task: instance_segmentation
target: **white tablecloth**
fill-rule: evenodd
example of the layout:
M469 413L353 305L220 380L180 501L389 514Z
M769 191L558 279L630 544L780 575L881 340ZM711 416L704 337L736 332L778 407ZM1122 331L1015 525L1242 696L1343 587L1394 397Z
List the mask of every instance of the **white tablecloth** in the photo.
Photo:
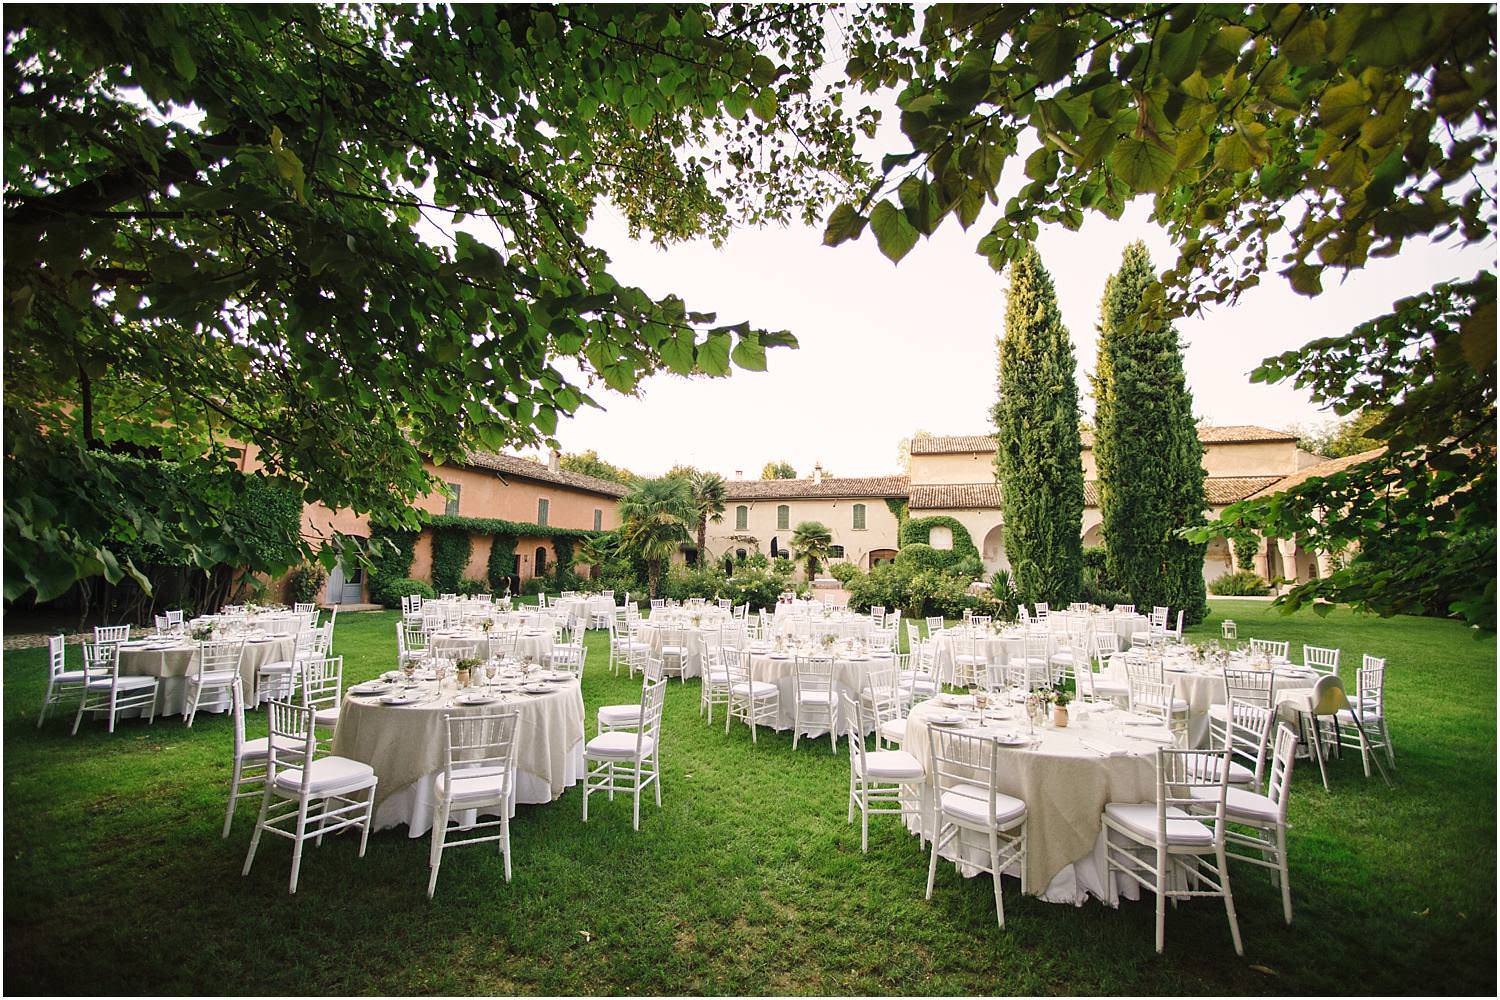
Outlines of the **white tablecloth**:
M702 657L705 644L719 635L719 628L717 624L705 626L682 625L677 632L686 647L683 669L683 677L696 677L702 674ZM642 622L639 627L639 639L646 644L651 658L661 657L661 649L673 627L656 624L654 617L652 622Z
M562 617L570 621L580 621L587 627L590 619L596 616L608 617L614 615L615 607L613 599L596 595L589 597L577 597L559 598L552 603L552 608Z
M1210 705L1227 703L1227 691L1221 669L1193 666L1184 658L1168 655L1163 672L1164 678L1172 685L1175 696L1187 703L1189 739L1192 747L1208 746L1208 710ZM1292 722L1298 710L1306 706L1309 694L1317 679L1315 672L1296 667L1282 666L1276 669L1275 687L1278 706L1283 717ZM1118 654L1110 659L1108 667L1100 676L1124 684L1129 684L1125 654ZM1231 662L1232 667L1247 665Z
M197 643L181 639L166 649L150 647L151 640L141 640L146 644L133 643L122 645L120 651L120 674L125 675L154 676L160 678L155 713L160 716L183 715L186 707L187 677L198 673L200 660ZM296 642L292 636L287 637L246 642L240 666L242 685L247 701L254 699L256 692L256 672L262 664L291 660ZM229 710L228 692L220 690L205 694L198 711L224 712ZM121 712L122 717L146 714L143 712Z
M376 830L407 824L410 837L420 837L430 830L434 783L442 767L446 714L480 714L514 710L519 713L516 800L527 804L552 802L583 776L584 710L579 681L565 680L543 695L507 694L504 701L484 706L452 706L451 701L457 690L450 679L439 692L435 683L424 686L431 699L412 706L386 706L372 698L346 693L333 739L332 753L371 764L379 780L374 821ZM463 821L472 822L472 812Z
M432 655L448 657L454 656L461 647L477 644L476 656L482 660L487 656L487 639L492 636L497 639L514 640L514 657L519 659L530 658L533 662L550 664L554 642L554 635L550 629L523 629L518 632L512 629L508 631L497 630L487 635L482 631L463 630L441 631L431 634L430 648Z
M751 649L751 676L754 681L777 684L779 692L779 710L774 727L781 732L793 729L795 715L795 671L796 657L789 653L778 654ZM854 720L844 714L842 698L846 694L857 701L861 698L870 671L894 667L894 661L889 655L881 656L870 655L862 659L835 658L834 666L835 730L841 737L853 730Z
M1037 749L1001 747L998 781L999 790L1027 803L1027 871L1029 892L1047 901L1081 905L1090 895L1112 904L1120 894L1136 899L1130 880L1106 880L1102 817L1104 806L1110 802L1151 802L1155 800L1155 750L1163 744L1126 735L1144 731L1109 723L1109 712L1076 706L1069 728L1039 728L1041 744ZM903 747L931 770L927 719L935 712L957 714L973 704L964 697L954 709L931 699L912 708ZM935 829L935 799L932 779L921 788L918 817L907 819L914 833L919 823L930 838ZM989 723L985 731L1029 733L1022 710L1014 708L1011 718ZM1119 756L1106 756L1083 745L1083 741L1119 751ZM973 875L977 870L964 866L964 874ZM951 850L944 856L961 861Z

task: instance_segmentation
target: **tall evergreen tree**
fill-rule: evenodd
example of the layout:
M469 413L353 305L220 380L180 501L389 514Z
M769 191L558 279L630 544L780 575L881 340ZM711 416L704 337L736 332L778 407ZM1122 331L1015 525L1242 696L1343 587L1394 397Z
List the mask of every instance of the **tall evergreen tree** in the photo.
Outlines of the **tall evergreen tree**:
M999 398L993 412L997 433L996 473L1000 486L1007 553L1018 593L1026 600L1060 604L1077 599L1081 583L1082 557L1081 526L1084 497L1074 350L1057 305L1053 283L1033 246L1011 265L1004 333L999 342Z
M1205 523L1206 502L1202 445L1197 433L1178 335L1172 324L1146 319L1153 314L1142 302L1158 294L1157 281L1145 244L1136 241L1125 249L1120 270L1108 280L1102 303L1098 366L1093 381L1095 404L1095 455L1109 580L1143 606L1162 605L1185 611L1188 623L1201 620L1207 609L1202 569L1205 545L1188 542L1179 533L1185 528Z

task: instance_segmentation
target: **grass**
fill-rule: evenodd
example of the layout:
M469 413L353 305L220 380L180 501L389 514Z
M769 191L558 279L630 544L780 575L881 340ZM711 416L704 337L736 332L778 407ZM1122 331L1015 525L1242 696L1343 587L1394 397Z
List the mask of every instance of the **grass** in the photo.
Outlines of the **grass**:
M1261 869L1232 869L1247 955L1235 958L1221 905L1189 902L1169 915L1166 955L1153 955L1151 902L1072 908L1023 899L1007 879L1007 928L997 929L988 879L964 879L942 866L932 902L922 900L926 856L893 817L873 819L868 856L845 818L847 755L831 756L825 740L793 753L788 736L764 736L755 748L741 725L728 736L698 720L696 683L670 685L664 734L664 807L643 807L642 831L631 833L629 800L594 801L584 826L576 787L548 806L521 806L513 830L515 881L504 884L497 855L479 848L447 855L435 902L425 898L427 840L409 841L404 828L373 835L364 860L348 836L309 853L296 897L287 897L288 844L268 840L249 878L240 875L254 810L243 806L228 841L219 838L228 772L229 722L204 716L190 732L176 719L126 724L113 736L88 723L74 739L63 717L35 729L44 676L41 650L5 655L5 986L10 993L1055 993L1495 993L1496 643L1442 620L1359 618L1348 612L1286 617L1260 603L1220 601L1196 634L1216 636L1225 613L1239 621L1239 634L1342 647L1346 665L1367 651L1388 657L1388 694L1399 772L1394 789L1363 778L1356 754L1331 765L1332 793L1323 792L1314 767L1298 765L1290 812L1295 924L1283 925L1277 895ZM350 683L378 674L394 659L393 613L341 615L336 641ZM605 634L589 634L588 711L638 697L638 684L608 674Z

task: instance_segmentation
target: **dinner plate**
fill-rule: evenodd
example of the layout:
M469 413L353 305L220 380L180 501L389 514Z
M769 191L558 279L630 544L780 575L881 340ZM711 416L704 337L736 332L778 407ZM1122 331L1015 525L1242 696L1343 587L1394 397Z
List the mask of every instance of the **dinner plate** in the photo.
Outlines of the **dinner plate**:
M788 654L780 653L771 653L767 655L767 659L780 660L785 660L790 658Z
M499 696L490 694L478 693L470 693L457 696L454 700L454 705L469 706L476 706L492 704L500 700Z
M1003 746L1022 746L1029 743L1030 739L1017 733L997 733L992 737L995 742Z
M555 689L551 685L539 683L528 683L522 687L522 690L531 694L540 694L547 693Z
M378 699L381 704L393 706L401 706L413 704L420 700L420 696L415 695L395 694L385 694Z

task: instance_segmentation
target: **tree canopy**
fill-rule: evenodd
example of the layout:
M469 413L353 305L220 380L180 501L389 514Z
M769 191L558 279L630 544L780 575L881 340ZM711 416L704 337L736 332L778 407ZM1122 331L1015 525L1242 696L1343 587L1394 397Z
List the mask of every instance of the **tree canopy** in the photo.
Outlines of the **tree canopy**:
M1018 591L1025 600L1064 605L1078 598L1082 580L1082 520L1084 492L1074 350L1057 303L1053 282L1034 247L1011 264L1003 331L998 344L998 399L993 411L997 448L994 464L1000 491L1006 550Z
M789 463L784 461L768 461L764 466L759 477L763 480L782 480L797 479L796 469Z
M126 450L211 472L236 466L248 450L256 474L290 483L304 499L410 525L412 502L432 487L421 461L549 441L559 418L596 403L600 389L629 392L651 371L727 375L732 366L763 370L767 348L795 345L791 334L725 322L670 295L655 297L612 277L607 257L583 236L593 206L606 197L623 211L632 230L660 242L705 234L720 240L734 223L816 218L829 196L866 176L852 144L868 113L845 111L811 76L824 59L821 11L807 8L579 6L15 6L7 9L5 32L5 592L52 596L83 576L129 570L120 555L134 539L166 540L201 561L229 495L211 494L195 507L170 506L152 482L104 467L100 453ZM124 494L121 508L100 509L102 494Z
M560 458L560 467L568 471L614 482L624 485L630 485L638 476L626 468L616 465L601 458L595 449L589 449L578 453L563 453Z
M1137 241L1125 247L1120 269L1108 279L1101 307L1097 368L1094 378L1095 419L1093 451L1096 465L1108 581L1142 607L1163 606L1183 611L1191 624L1201 620L1207 609L1203 574L1204 544L1183 539L1179 529L1203 524L1207 505L1203 449L1198 433L1177 330L1171 325L1142 314L1141 302L1157 282L1145 244Z

